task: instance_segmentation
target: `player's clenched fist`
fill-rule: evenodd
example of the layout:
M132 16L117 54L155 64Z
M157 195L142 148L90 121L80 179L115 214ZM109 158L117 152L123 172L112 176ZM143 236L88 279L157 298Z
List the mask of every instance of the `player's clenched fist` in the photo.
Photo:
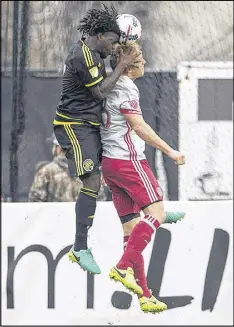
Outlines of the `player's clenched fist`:
M172 151L168 154L168 157L172 159L176 164L181 165L185 164L185 155L178 151L174 150Z

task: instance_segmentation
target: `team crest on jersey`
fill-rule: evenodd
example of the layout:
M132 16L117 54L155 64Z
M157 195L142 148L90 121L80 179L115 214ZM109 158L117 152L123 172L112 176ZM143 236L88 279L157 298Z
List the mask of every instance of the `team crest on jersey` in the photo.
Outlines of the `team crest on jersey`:
M84 170L89 172L93 170L94 168L94 163L91 159L87 159L83 162L83 166Z
M98 77L98 68L96 65L94 68L93 66L90 70L89 68L90 75L91 73L92 78L94 78Z
M131 100L130 102L129 100L130 107L134 109L134 110L138 110L138 102L135 100Z

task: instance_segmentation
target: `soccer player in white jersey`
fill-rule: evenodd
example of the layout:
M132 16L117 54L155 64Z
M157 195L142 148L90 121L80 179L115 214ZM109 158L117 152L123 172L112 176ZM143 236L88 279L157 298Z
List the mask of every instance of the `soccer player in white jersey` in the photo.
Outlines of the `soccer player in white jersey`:
M107 96L104 110L102 116L101 137L103 148L102 171L105 182L112 191L112 198L123 227L125 247L124 253L118 263L110 271L109 276L115 280L121 282L125 287L138 295L141 310L145 312L159 312L167 309L167 305L154 297L148 287L144 270L144 261L142 252L150 241L153 234L165 220L165 214L163 204L163 192L150 167L144 154L145 142L162 151L177 164L181 165L185 163L185 155L173 149L157 135L149 125L144 121L139 103L139 91L133 80L144 76L144 67L145 61L142 56L141 62L137 67L127 68L113 89ZM111 66L113 70L118 62L118 55L111 57ZM126 53L130 50L130 46L121 46L121 51ZM136 42L133 46L137 51L142 52L139 46ZM140 219L141 209L144 213L144 218Z

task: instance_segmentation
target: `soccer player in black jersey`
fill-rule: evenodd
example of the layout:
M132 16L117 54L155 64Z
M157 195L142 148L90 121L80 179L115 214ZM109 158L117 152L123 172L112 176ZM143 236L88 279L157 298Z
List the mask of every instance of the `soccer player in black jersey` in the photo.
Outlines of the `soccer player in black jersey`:
M96 208L96 200L100 186L100 179L101 143L99 130L101 121L101 114L103 105L103 101L106 95L115 85L118 79L126 68L140 61L139 54L132 49L125 55L121 50L119 53L119 62L112 74L107 76L105 69L105 65L103 60L116 51L120 36L120 30L116 20L118 15L114 7L109 8L104 5L104 9L99 10L95 9L89 10L86 15L81 21L78 29L82 34L82 38L75 43L71 48L65 61L60 102L57 107L56 114L53 124L54 126L54 132L59 143L65 152L68 161L69 171L72 177L79 176L83 183L83 186L78 197L75 207L76 217L76 230L75 241L73 246L68 254L70 260L79 264L83 269L95 274L101 273L100 269L87 246L87 239L88 229L92 226Z

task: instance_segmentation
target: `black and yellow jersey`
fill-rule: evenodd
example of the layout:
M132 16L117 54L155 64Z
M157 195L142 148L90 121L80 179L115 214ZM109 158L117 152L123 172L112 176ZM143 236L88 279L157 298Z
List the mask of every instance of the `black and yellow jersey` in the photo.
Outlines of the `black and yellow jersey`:
M87 122L96 125L100 125L101 119L102 101L94 98L90 88L91 88L101 82L106 76L105 65L103 60L97 51L93 51L85 44L84 40L78 40L71 48L65 62L64 71L62 82L62 91L60 99L60 102L57 107L55 120L53 124L57 125L65 123L74 123L78 124L83 122Z

